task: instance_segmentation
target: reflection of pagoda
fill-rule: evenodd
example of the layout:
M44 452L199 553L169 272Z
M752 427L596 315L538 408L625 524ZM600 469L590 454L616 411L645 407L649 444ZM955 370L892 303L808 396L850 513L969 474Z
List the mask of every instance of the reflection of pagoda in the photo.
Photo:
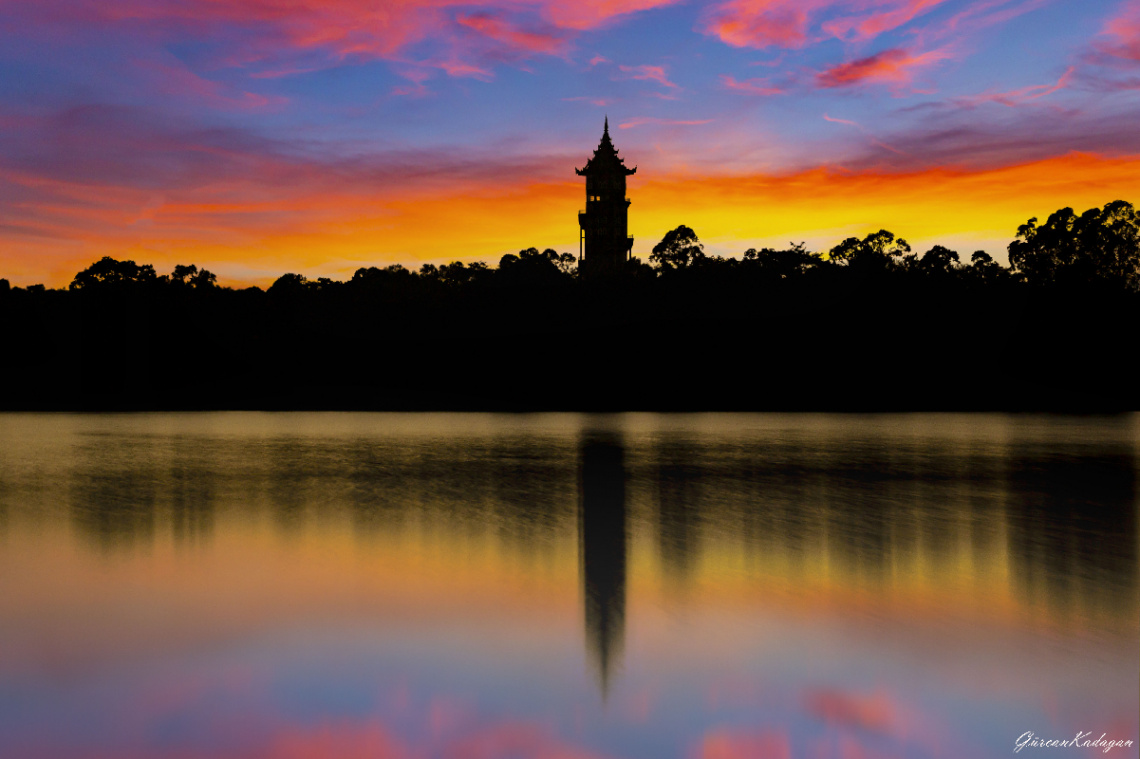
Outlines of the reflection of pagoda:
M586 177L586 210L579 213L580 235L580 249L579 268L584 276L598 275L603 276L615 274L621 271L630 256L633 240L628 234L628 208L630 201L626 196L626 176L634 174L637 170L627 168L612 143L609 135L607 117L600 144L583 169L574 169L578 175Z
M620 658L623 645L625 626L627 553L627 530L625 489L624 452L619 440L591 436L582 441L580 451L580 490L579 515L580 568L584 607L586 641L588 652L597 668L603 697L607 695L610 675Z

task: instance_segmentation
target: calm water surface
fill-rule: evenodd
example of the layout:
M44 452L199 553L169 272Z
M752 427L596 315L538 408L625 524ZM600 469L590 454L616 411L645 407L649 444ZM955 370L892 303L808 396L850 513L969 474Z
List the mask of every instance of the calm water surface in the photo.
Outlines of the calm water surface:
M448 759L1007 757L1021 733L1068 739L1079 731L1135 742L1108 755L1137 757L1140 668L1139 519L1140 417L1096 418L972 416L533 416L326 414L202 414L194 415L0 415L0 757ZM1026 748L1020 757L1102 756L1101 750Z

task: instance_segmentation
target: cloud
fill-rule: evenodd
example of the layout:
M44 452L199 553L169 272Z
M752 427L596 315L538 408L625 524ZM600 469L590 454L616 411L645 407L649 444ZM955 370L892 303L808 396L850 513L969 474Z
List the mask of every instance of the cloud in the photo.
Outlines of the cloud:
M431 72L426 69L407 69L400 72L400 75L410 83L393 89L393 95L413 97L425 97L431 92L424 83L431 78Z
M576 34L608 25L632 13L671 4L677 0L439 0L376 2L372 0L323 0L319 3L300 3L290 0L118 0L112 4L96 0L47 0L14 11L22 21L81 34L85 29L121 27L165 41L190 39L200 42L225 39L240 31L241 54L227 53L229 65L271 64L264 75L319 68L313 65L296 66L292 59L301 54L322 53L327 63L379 60L430 63L455 76L488 76L488 65L540 55L564 56Z
M1140 0L1133 0L1121 6L1121 12L1105 24L1102 34L1104 39L1097 44L1097 50L1106 56L1130 63L1140 63Z
M638 80L643 80L654 81L666 87L675 89L679 86L668 79L664 67L660 66L646 65L631 66L621 65L619 67L620 71L628 75L626 78Z
M578 30L594 29L604 26L621 17L638 12L672 5L682 0L538 0L543 15L560 28Z
M1058 80L1052 84L1029 86L1010 91L998 93L986 93L954 99L958 104L969 106L975 106L979 104L990 102L998 103L1011 107L1052 94L1068 86L1076 67L1070 66Z
M895 157L890 164L897 170L943 166L981 170L1001 166L1030 163L1077 152L1107 156L1134 155L1137 151L1135 133L1136 114L1135 108L1061 111L1051 107L1047 118L1042 118L1041 105L1027 104L1023 107L994 109L986 120L979 119L974 106L961 104L957 99L924 104L924 117L905 129L897 129L883 138L908 157L904 160ZM883 156L877 152L861 156L850 154L842 164L856 171L882 165ZM902 111L922 113L911 108Z
M482 12L469 14L460 14L455 18L461 26L474 30L504 45L510 49L527 53L535 53L551 55L562 55L568 46L565 37L552 34L525 31L517 27L500 14Z
M829 38L837 38L849 41L866 41L905 25L914 19L936 8L947 0L729 0L715 6L705 14L702 25L703 32L717 37L727 44L738 47L764 48L768 47L797 48Z
M714 8L706 20L704 30L732 46L760 48L772 46L788 48L802 47L807 43L812 13L828 4L819 0L738 0L731 0Z
M851 126L862 130L863 128L859 123L849 120L831 117L825 112L822 118L826 121Z
M872 39L885 32L893 30L909 22L916 17L930 11L947 0L902 0L898 2L886 4L883 9L866 14L846 16L825 22L822 27L825 32L837 38L852 41L860 41Z
M721 75L720 79L724 87L731 90L757 96L767 96L783 94L787 91L783 87L772 84L768 78L764 77L756 78L740 81L729 75Z
M836 65L819 73L817 77L817 85L824 88L838 88L854 86L869 82L882 83L889 83L897 86L909 83L912 79L914 69L926 67L951 57L945 50L936 50L916 55L904 48L891 48L867 57Z
M862 125L857 122L849 120L831 117L825 112L822 117L826 121L853 127L867 135L871 144L888 151L896 155L905 155L905 151L900 150L871 136L868 130Z
M195 73L181 63L168 63L151 60L137 60L134 65L141 81L150 81L152 90L158 93L180 97L200 102L220 110L255 111L281 107L288 103L288 99L280 96L268 96L241 90L220 82L207 79Z

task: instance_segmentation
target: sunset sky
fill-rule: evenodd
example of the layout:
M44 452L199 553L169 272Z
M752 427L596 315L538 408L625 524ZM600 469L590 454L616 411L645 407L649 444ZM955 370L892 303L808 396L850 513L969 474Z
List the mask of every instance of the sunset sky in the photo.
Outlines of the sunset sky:
M224 284L267 284L284 271L343 279L360 266L486 260L530 246L577 252L582 180L574 175L598 142L605 115L622 156L639 169L629 187L634 254L644 257L667 230L683 223L693 227L712 253L738 256L747 248L805 240L814 250L885 226L923 250L938 241L967 254L982 247L1001 260L1018 224L1069 205L1081 211L1119 198L1140 204L1140 0L489 0L0 0L0 275L17 285L65 286L75 272L105 254L153 264L163 274L180 262L209 267Z

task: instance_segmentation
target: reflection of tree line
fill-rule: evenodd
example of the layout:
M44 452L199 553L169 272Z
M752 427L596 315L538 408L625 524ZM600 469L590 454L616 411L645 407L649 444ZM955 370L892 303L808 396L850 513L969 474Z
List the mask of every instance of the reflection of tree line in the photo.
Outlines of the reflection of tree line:
M77 458L70 474L71 510L76 527L99 546L110 551L153 541L168 524L175 542L204 541L214 529L218 511L252 514L266 512L283 536L301 532L333 513L347 515L363 542L380 533L398 533L415 523L441 537L492 539L513 553L535 553L572 534L575 494L573 446L537 445L525 439L407 441L376 439L332 440L289 437L260 440L199 439L183 445L178 437L157 440L108 436L76 449Z
M888 583L893 560L919 553L933 566L953 571L965 550L976 566L1006 554L1015 593L1062 610L1073 604L1130 608L1137 584L1136 459L1130 447L1105 444L1087 448L1018 443L979 450L938 443L906 444L888 439L861 447L847 439L749 440L731 445L668 433L627 450L619 436L586 436L578 443L535 437L408 441L400 439L217 441L156 446L151 439L105 437L80 448L70 479L71 512L76 529L105 551L153 543L167 527L177 544L208 542L220 511L267 510L282 533L298 532L334 511L349 516L361 541L402 532L414 523L432 539L485 542L509 556L540 561L575 533L575 500L590 646L619 655L623 617L629 504L649 499L657 554L666 580L680 586L695 578L704 553L734 542L755 557L783 556L791 568L825 552L831 568L872 583Z
M751 556L784 556L791 566L825 554L831 571L876 584L888 584L895 560L920 556L934 568L954 573L965 550L976 567L1007 552L1014 594L1024 601L1043 602L1059 611L1076 604L1114 614L1134 607L1137 582L1137 460L1128 444L1073 451L1063 446L1012 446L983 453L930 444L909 448L892 446L844 453L842 439L809 446L756 443L729 451L711 452L707 446L680 438L662 440L630 477L657 494L660 561L666 576L681 580L691 576L702 547L739 540Z

